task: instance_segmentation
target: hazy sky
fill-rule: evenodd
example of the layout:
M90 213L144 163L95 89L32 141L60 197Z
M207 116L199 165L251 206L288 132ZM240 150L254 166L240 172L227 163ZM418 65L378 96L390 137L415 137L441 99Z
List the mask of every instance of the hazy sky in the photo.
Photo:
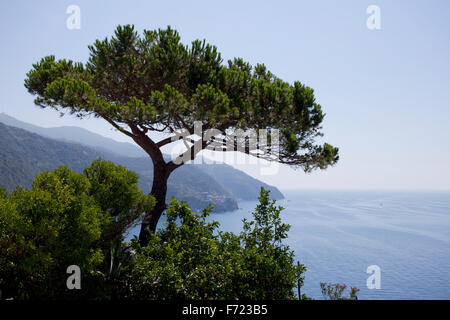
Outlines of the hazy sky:
M27 122L46 127L68 125L75 125L126 142L126 137L115 132L103 120L91 119L81 121L67 116L60 119L56 111L38 109L23 85L26 72L43 56L53 54L58 58L66 58L86 62L89 53L87 47L98 38L109 37L118 24L134 24L137 30L163 28L170 25L179 31L183 42L187 44L196 39L205 39L219 48L225 60L240 56L252 64L263 63L281 79L291 82L298 80L315 89L316 97L326 113L324 124L324 140L340 148L341 161L335 167L308 175L282 167L277 175L259 177L267 182L283 188L360 189L450 189L450 1L377 0L237 1L72 1L2 1L0 8L1 49L0 54L0 111ZM81 7L81 30L70 30L66 27L67 7L72 4ZM378 5L381 10L381 30L369 30L365 24L369 15L365 12L369 5ZM257 177L259 169L253 165L244 169Z

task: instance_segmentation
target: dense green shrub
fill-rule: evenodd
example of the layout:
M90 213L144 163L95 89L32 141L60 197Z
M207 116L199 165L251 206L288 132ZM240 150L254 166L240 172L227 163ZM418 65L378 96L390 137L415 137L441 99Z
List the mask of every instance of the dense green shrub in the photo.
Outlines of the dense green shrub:
M294 288L303 281L304 266L294 263L294 253L283 242L290 226L282 223L280 216L281 208L269 199L269 192L262 189L258 204L253 213L253 221L243 221L243 231L239 234L220 231L218 222L206 222L212 207L207 208L197 215L184 202L180 203L173 199L165 214L166 221L156 234L150 233L148 246L142 247L136 237L131 243L124 242L123 233L138 220L142 211L155 205L152 196L145 196L137 186L138 176L125 168L106 161L97 160L81 174L75 173L67 167L60 167L51 172L45 171L36 177L30 190L17 189L9 195L4 190L0 190L0 287L4 298L25 299L295 299ZM68 290L66 286L67 268L71 265L78 265L82 271L81 290Z
M152 205L152 199L143 195L137 184L138 176L125 168L102 160L95 160L83 175L73 172L67 167L59 167L51 172L45 171L36 177L30 190L16 189L9 197L5 191L0 192L0 287L4 297L12 297L20 299L75 298L108 295L103 289L108 268L105 264L105 257L115 244L122 241L122 234L140 214L139 208ZM83 289L78 292L68 290L66 286L67 268L70 264L79 266L83 275Z
M171 205L166 214L167 220L164 227L150 237L150 243L142 248L136 238L132 243L135 253L135 262L130 268L130 283L134 298L145 299L295 299L294 289L305 268L294 263L294 253L281 242L286 238L289 226L281 222L280 213L283 208L275 206L275 201L269 200L269 192L262 188L259 204L253 213L254 221L243 221L243 232L239 235L218 231L218 222L205 222L211 208L207 209L198 215L191 211L185 203L179 203L172 199Z

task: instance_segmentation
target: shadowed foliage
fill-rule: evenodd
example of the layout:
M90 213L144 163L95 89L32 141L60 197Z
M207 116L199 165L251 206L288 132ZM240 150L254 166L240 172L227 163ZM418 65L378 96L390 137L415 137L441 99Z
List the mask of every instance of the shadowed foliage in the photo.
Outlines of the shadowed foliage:
M0 286L4 297L14 297L18 299L64 299L100 296L103 289L96 288L97 284L108 285L107 276L110 266L101 267L105 262L105 258L118 243L121 247L124 231L131 227L144 210L150 210L155 203L153 197L144 195L137 185L137 174L112 163L100 160L96 160L85 170L85 174L78 174L62 166L50 172L44 171L35 177L30 190L24 190L19 187L9 196L4 189L0 189ZM69 292L66 287L66 268L71 265L78 265L83 272L84 288L80 293Z

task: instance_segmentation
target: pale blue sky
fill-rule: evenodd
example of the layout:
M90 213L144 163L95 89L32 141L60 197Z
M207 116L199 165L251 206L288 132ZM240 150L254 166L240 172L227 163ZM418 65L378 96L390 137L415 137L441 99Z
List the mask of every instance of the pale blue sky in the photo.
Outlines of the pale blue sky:
M107 136L122 140L127 139L115 132L102 120L79 120L69 117L59 118L57 112L36 107L23 85L26 72L42 57L49 54L84 62L88 56L87 46L99 38L109 37L118 24L135 24L137 30L163 28L170 25L179 31L185 44L200 37L217 46L225 59L241 57L253 64L261 62L280 78L290 82L298 80L315 89L317 99L327 114L324 124L325 140L341 149L341 162L335 167L308 175L283 167L277 175L260 177L265 181L283 188L366 189L450 189L450 1L439 0L385 0L233 1L71 1L11 1L0 3L0 25L2 46L0 52L0 111L24 121L43 126L76 125ZM66 29L66 9L73 3L81 8L81 30ZM367 15L366 8L373 3L381 8L381 30L369 30L366 26ZM258 177L258 168L246 167L246 171Z

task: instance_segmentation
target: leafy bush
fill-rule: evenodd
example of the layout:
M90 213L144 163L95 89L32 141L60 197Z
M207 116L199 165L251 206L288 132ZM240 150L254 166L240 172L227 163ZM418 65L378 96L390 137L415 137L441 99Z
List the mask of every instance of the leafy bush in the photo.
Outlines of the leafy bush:
M143 194L137 184L138 176L125 168L106 161L97 160L81 174L73 172L67 167L60 167L51 172L45 171L36 177L30 190L17 189L9 195L0 188L0 287L4 298L25 299L295 299L294 287L303 282L303 274L306 269L303 265L294 263L294 253L283 242L290 227L282 223L280 215L282 209L269 199L269 192L261 188L259 203L253 213L253 221L243 221L243 231L239 234L219 231L219 223L205 221L212 208L207 208L197 215L184 202L180 203L173 199L165 214L166 222L156 234L150 233L148 245L142 248L136 236L130 244L123 241L123 233L138 221L141 213L154 205L154 198ZM81 290L68 290L66 286L67 268L70 264L79 266L82 273Z
M320 283L322 294L326 300L357 300L357 294L359 291L359 289L355 287L350 287L350 292L348 297L344 297L343 294L347 287L347 285L343 284L334 284Z
M199 215L195 214L184 202L180 203L173 199L166 213L167 221L162 229L151 235L149 244L145 247L141 247L137 239L133 239L132 246L136 252L134 264L129 267L131 290L134 298L141 299L295 299L294 289L306 268L302 265L294 264L294 253L281 242L286 238L289 226L281 222L280 213L283 208L275 206L275 201L269 200L269 192L263 189L259 198L260 202L253 213L254 221L243 221L243 230L240 235L218 231L218 222L205 222L211 208L206 209Z
M106 294L97 289L99 283L105 280L103 267L105 255L116 242L121 242L123 233L140 212L139 208L153 205L151 198L142 194L137 185L137 175L123 167L101 160L95 160L90 168L86 168L84 175L73 172L67 167L59 167L51 172L45 171L35 177L31 190L16 189L9 197L5 191L0 192L0 286L4 297L12 297L20 299L67 298L82 296L88 297ZM67 275L66 270L69 265L78 265L83 272L83 290L76 292L67 290L66 283ZM108 203L113 203L114 208L109 207Z

